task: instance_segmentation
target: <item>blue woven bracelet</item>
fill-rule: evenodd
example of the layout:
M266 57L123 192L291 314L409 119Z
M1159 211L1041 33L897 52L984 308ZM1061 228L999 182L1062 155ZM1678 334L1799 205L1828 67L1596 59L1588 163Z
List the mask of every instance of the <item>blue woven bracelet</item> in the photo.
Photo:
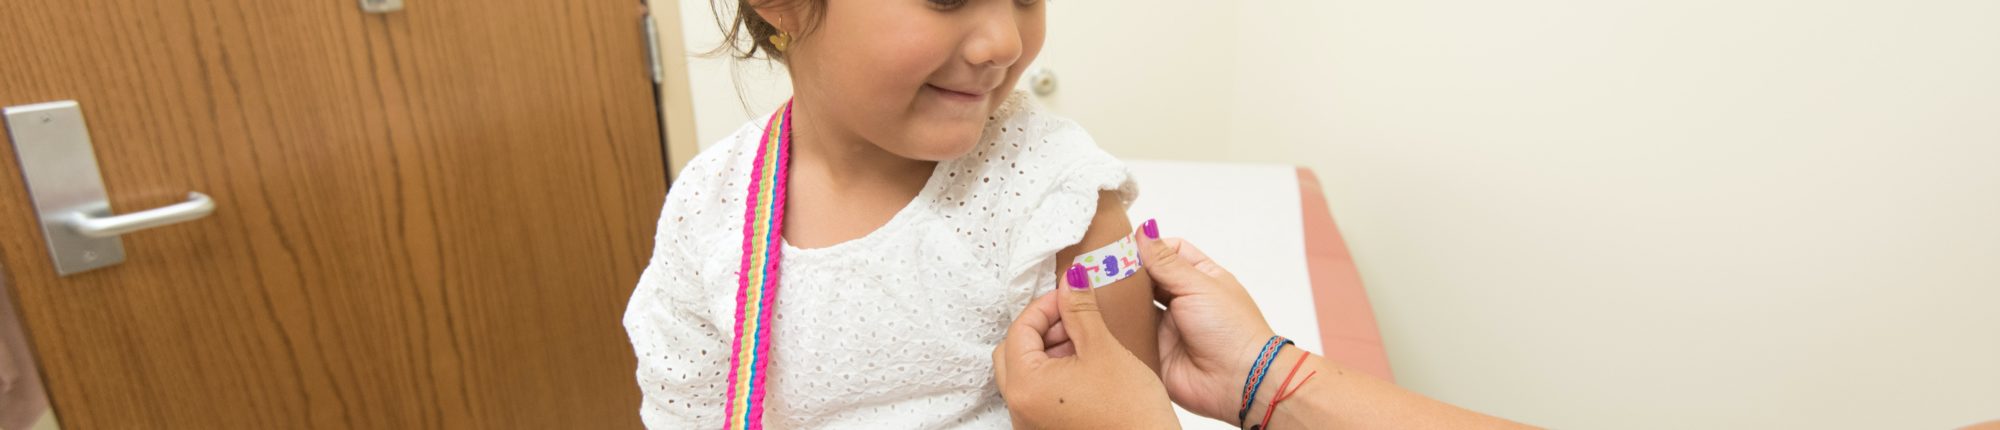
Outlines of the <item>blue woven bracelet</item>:
M1239 427L1243 424L1253 403L1254 396L1261 387L1263 380L1278 354L1287 345L1293 345L1292 341L1281 336L1274 335L1266 343L1253 365L1249 374L1246 375L1243 402L1239 410Z

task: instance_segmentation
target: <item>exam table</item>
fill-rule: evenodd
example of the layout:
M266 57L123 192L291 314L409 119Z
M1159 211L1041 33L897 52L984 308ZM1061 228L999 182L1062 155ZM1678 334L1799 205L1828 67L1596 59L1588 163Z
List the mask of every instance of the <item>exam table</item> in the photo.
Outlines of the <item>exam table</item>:
M1283 165L1158 161L1130 161L1129 165L1140 186L1140 197L1128 211L1135 224L1149 218L1158 219L1162 237L1182 237L1194 243L1240 278L1276 332L1347 367L1393 382L1393 378L1370 303L1357 270L1333 218L1315 174L1308 168ZM1231 429L1235 427L1180 411L1184 425L1190 429Z

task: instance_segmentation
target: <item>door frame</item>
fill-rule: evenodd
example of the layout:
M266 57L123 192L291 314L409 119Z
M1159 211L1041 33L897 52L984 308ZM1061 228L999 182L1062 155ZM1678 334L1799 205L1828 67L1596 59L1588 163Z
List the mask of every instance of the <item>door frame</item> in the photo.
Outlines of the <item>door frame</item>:
M654 30L654 55L658 62L660 81L655 84L667 162L667 173L670 178L677 178L683 167L699 152L690 82L688 72L687 50L680 2L689 0L651 0L646 2Z

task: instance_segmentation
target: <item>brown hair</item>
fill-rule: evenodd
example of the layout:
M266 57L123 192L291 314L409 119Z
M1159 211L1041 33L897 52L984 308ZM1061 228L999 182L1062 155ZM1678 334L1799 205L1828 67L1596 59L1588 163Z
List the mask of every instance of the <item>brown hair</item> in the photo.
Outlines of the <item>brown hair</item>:
M779 29L756 12L757 7L796 11L793 16L804 17L797 33L789 35L795 40L810 32L818 23L827 0L714 0L714 12L718 26L723 30L722 43L708 54L712 55L725 53L739 59L752 59L761 51L766 57L784 62L784 55L769 41L772 36L779 34ZM726 24L722 18L726 9L725 2L735 2L734 17Z

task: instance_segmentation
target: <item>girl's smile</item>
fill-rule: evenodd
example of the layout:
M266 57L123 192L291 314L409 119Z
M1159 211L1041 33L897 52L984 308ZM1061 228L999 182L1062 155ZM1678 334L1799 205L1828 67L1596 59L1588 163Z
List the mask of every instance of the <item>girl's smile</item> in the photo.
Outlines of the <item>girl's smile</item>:
M972 103L981 103L985 101L991 96L993 89L991 88L980 90L956 90L946 86L942 86L935 84L926 84L924 88L943 99L948 101Z

